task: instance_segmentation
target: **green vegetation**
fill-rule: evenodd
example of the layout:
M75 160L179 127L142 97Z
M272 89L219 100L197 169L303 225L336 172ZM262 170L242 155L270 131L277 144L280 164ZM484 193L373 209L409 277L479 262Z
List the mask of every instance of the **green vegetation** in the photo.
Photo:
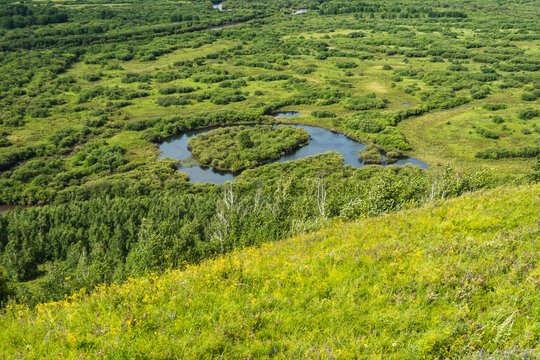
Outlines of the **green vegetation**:
M358 155L359 160L367 164L388 164L396 162L402 155L401 151L396 149L392 149L388 151L374 144L370 144L360 151Z
M278 110L298 110L307 115L294 121L330 128L389 151L394 148L427 162L431 166L456 160L469 171L495 167L500 174L524 175L533 161L513 158L497 163L474 156L487 148L516 151L532 145L540 125L537 104L530 100L539 93L538 27L532 3L512 1L508 6L493 12L494 1L484 0L473 5L460 0L449 1L443 6L434 3L352 2L273 1L261 6L246 0L227 0L224 11L213 10L211 1L187 1L177 4L160 1L126 2L120 6L83 1L76 4L61 1L48 4L35 1L18 4L3 0L1 13L0 60L0 203L32 204L58 202L109 175L127 179L153 166L157 153L152 143L193 128L240 123L257 123ZM123 148L125 164L118 167L98 166L81 172L71 159L93 143L104 142ZM41 174L30 168L40 179L38 184L12 173L32 160L55 164ZM375 119L383 129L352 125L358 118L375 117L368 112L379 111ZM505 129L484 123L494 110L505 118ZM56 144L48 139L70 129L72 133L65 144ZM498 139L479 137L474 128L482 128L499 135ZM311 9L307 13L289 16L297 8ZM215 30L204 29L241 22L245 23ZM520 132L525 127L531 134Z
M478 358L483 357L533 359L538 355L538 260L539 242L538 215L540 186L505 188L471 194L442 203L429 204L422 208L345 224L339 223L324 231L237 251L180 271L170 271L162 275L131 279L124 285L103 286L86 295L84 290L65 300L30 308L23 306L9 307L1 318L0 348L5 353L28 357L60 357L75 359L84 354L101 354L109 358L141 358L158 359L182 357L195 358L283 358L306 357L411 359L430 358Z
M482 189L538 182L540 158L540 65L538 7L534 1L458 0L427 1L367 0L226 0L219 11L213 0L96 2L87 0L24 1L0 0L0 204L43 205L0 214L0 303L12 306L0 319L6 330L0 332L0 354L19 358L73 356L83 352L89 356L170 358L161 344L186 357L316 357L321 351L334 357L378 353L383 358L476 358L494 353L497 344L510 350L538 347L538 324L524 317L539 305L531 284L537 279L537 263L529 258L534 231L533 211L538 212L538 186L479 193L476 203L464 199L390 217L372 218ZM344 166L342 157L332 152L296 161L257 166L308 142L302 130L274 126L278 121L326 128L367 144L358 157L367 164L387 164L407 155L428 163L429 168L370 165L360 169ZM201 163L221 170L243 171L232 184L193 184L176 159L159 159L159 145L171 136L218 127L192 141L193 154ZM260 250L224 255L250 245L270 250L283 246L305 268L279 267L285 255L240 267L221 267L213 276L217 284L205 284L204 269ZM102 303L92 297L49 316L22 307L19 321L13 306L59 300L83 290L103 294ZM343 230L367 228L355 241L340 236L340 226L316 236L313 243L303 236L282 245L268 243L357 218L368 218ZM353 267L352 257L317 267L342 250L360 261ZM161 309L185 313L184 323L168 321ZM113 300L115 289L124 292L139 281L129 300ZM217 317L217 294L230 294L230 299L219 298L223 319ZM300 112L302 116L275 119L278 112ZM197 299L199 308L190 309L185 296ZM157 284L171 289L166 300ZM166 272L161 281L148 276ZM235 283L235 291L219 288ZM484 212L472 212L474 203Z
M269 161L278 159L285 154L289 153L309 143L309 136L304 129L287 126L257 126L251 127L240 126L216 129L197 136L189 141L189 147L195 157L202 165L211 166L216 169L236 172L261 165Z
M217 187L200 186L191 194L177 182L152 183L146 178L95 184L78 194L82 199L88 193L92 199L13 211L0 218L0 260L15 291L16 301L31 304L59 299L82 288L90 289L102 283L121 282L132 276L178 267L242 247L260 244L322 227L338 219L349 220L364 216L374 216L416 206L427 201L456 196L466 192L498 185L498 180L488 172L461 174L449 167L428 176L422 169L413 166L397 167L370 166L358 169L343 165L343 158L335 152L290 162L274 164L244 171L233 184ZM158 167L152 176L167 177ZM149 185L154 189L151 193L143 192ZM114 193L117 197L109 198L104 194Z

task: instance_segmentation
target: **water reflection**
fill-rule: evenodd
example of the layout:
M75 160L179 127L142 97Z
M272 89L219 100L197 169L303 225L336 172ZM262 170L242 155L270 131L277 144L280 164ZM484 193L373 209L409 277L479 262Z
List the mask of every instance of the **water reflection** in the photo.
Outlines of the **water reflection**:
M302 113L296 112L281 112L283 113L278 113L274 114L275 117L280 118L288 118L298 116L304 115Z

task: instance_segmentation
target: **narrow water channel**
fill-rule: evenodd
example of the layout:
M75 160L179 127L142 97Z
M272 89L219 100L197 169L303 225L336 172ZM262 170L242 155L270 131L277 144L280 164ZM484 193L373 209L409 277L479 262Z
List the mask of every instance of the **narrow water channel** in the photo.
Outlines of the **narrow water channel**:
M275 161L269 163L292 161L306 157L328 152L333 151L340 153L344 158L344 164L356 167L362 167L366 165L358 159L358 152L366 146L346 137L345 135L337 133L318 127L302 125L276 125L279 126L291 126L302 128L307 131L311 138L310 143L292 153L286 155ZM179 136L171 138L161 144L159 148L162 152L159 157L163 158L168 157L180 160L189 159L192 155L187 146L189 139L196 136L201 133L209 131L209 129L201 129L189 132L186 132ZM182 167L178 170L190 176L190 182L195 183L209 183L222 184L228 181L233 181L235 176L232 172L219 171L212 168L197 166ZM394 164L399 165L412 164L427 168L427 164L415 158L405 158L399 160Z

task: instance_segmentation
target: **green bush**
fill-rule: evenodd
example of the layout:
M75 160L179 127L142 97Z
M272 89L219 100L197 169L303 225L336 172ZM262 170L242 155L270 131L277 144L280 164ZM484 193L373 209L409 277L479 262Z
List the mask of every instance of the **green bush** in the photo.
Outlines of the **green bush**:
M499 139L499 135L494 132L490 130L485 128L477 127L476 130L477 133L486 138L491 139Z
M505 109L507 108L506 104L496 104L486 103L488 104L484 104L483 107L486 110L491 111L495 111Z
M518 112L518 118L524 120L529 120L540 116L540 110L531 108L525 108L527 109L523 109Z
M351 97L345 100L344 107L349 110L362 110L381 109L386 107L387 102L382 99L376 98L375 94L371 94L364 96L357 96Z
M322 110L316 110L312 111L311 115L318 118L334 118L338 116L334 113L330 111Z

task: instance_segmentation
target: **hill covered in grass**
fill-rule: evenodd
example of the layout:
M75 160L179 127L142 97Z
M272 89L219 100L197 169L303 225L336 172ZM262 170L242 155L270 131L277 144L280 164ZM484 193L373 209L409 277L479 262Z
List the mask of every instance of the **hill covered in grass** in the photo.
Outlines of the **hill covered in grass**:
M131 280L123 285L102 287L90 294L79 293L64 301L39 305L35 308L9 307L0 317L0 356L10 358L90 358L131 359L220 358L233 359L256 358L367 358L402 359L485 358L486 354L499 354L497 358L533 358L538 355L540 335L540 271L538 265L540 230L540 185L515 188L505 187L470 194L451 200L376 218L369 218L346 224L340 223L326 230L256 247L248 248L178 271Z

